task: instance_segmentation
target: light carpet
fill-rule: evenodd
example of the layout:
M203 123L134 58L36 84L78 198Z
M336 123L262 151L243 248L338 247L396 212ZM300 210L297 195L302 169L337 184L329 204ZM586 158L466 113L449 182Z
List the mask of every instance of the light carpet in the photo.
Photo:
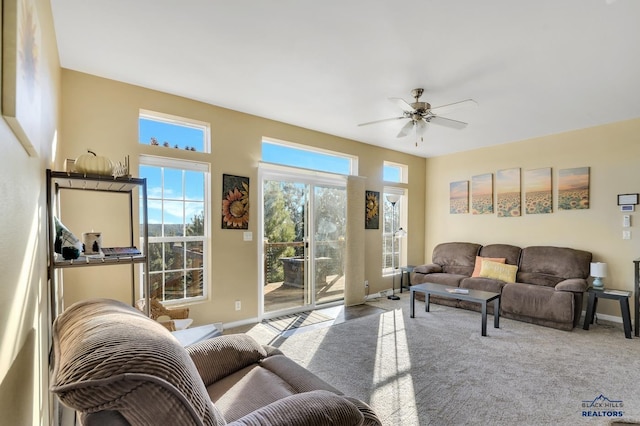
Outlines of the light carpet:
M384 309L382 313L368 316L284 337L266 325L258 324L246 332L262 343L277 346L287 355L345 393L368 402L386 425L602 425L615 421L631 422L640 420L640 339L624 339L621 324L597 324L586 332L580 327L568 332L501 318L499 330L494 328L492 318L488 321L488 337L480 337L480 313L432 304L431 312L425 313L422 302L416 305L416 318L410 318L408 295L404 294L398 302L382 298L367 304ZM622 407L611 409L582 407L602 396L614 401L622 401ZM615 411L622 411L623 417L582 417L582 411Z

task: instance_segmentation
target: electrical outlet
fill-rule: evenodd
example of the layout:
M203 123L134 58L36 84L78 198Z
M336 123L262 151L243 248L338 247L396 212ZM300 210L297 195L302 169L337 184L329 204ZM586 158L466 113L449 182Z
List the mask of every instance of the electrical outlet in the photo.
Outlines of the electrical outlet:
M625 240L630 240L631 238L631 231L627 230L624 230L622 233L622 238Z
M368 280L365 280L364 283L365 288L368 288L369 287L369 283Z
M235 309L236 311L240 311L241 309L241 302L240 300L236 300L235 303Z

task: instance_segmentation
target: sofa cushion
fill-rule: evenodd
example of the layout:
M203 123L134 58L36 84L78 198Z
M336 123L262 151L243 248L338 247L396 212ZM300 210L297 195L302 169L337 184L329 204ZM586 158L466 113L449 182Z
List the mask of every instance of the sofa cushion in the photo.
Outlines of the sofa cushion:
M451 274L456 274L469 277L472 273L475 265L475 259L479 252L481 245L475 243L461 242L452 242L450 243L442 243L436 246L433 251L432 262L442 266L443 272Z
M481 277L490 278L502 281L509 283L509 282L513 283L515 281L518 268L516 265L508 265L488 260L483 260L482 265L479 276Z
M165 327L145 316L135 308L114 300L93 299L73 304L55 320L53 327L54 364L51 382L51 389L63 403L81 412L88 413L106 410L119 412L130 424L154 424L161 418L167 424L196 425L225 425L225 420L209 399L204 385L188 353Z
M435 273L426 275L422 274L417 274L414 276L412 276L412 285L423 283L432 283L444 285L452 287L459 287L461 281L466 278L469 278L469 276L450 273Z
M478 277L464 278L460 283L460 287L463 288L483 291L487 291L497 293L501 293L503 288L506 283L503 281L490 278Z
M574 305L574 298L572 292L556 291L554 288L531 284L511 283L505 285L502 291L501 304L501 310L518 316L524 318L533 318L542 319L551 322L572 324L569 327L573 327Z
M581 278L586 279L589 275L592 256L590 252L561 247L543 246L532 246L522 249L517 280L519 282L535 284L544 286L553 287L561 281L571 278Z
M484 257L505 258L505 264L517 265L519 261L521 252L521 248L516 246L505 244L490 244L482 247L480 250L479 256Z
M477 256L476 257L475 266L471 276L474 277L479 277L482 266L482 262L483 260L487 260L495 262L504 264L506 260L506 258L485 257Z

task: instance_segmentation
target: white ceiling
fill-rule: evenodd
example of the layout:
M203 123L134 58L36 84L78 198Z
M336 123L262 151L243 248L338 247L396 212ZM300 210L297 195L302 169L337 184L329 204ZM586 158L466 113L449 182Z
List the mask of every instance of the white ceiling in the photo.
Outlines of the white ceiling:
M534 1L478 0L248 0L219 1L209 0L51 0L62 67L179 95L231 109L425 157L429 157L640 117L640 0L538 0ZM468 122L468 128L458 131L432 124L417 147L415 135L399 139L395 137L403 123L395 121L358 128L359 123L401 115L399 108L387 99L396 96L411 102L410 90L421 86L426 90L421 100L430 102L433 107L473 97L480 106L453 111L445 117Z

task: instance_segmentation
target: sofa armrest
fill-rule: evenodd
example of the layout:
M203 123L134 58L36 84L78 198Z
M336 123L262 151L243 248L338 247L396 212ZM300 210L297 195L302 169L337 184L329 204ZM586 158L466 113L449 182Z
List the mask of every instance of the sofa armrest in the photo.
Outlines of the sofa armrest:
M441 265L435 264L424 264L426 265L422 265L414 267L413 272L418 273L426 274L435 273L441 273L442 269Z
M220 336L198 342L186 348L197 369L205 385L208 386L225 377L247 366L258 362L268 356L264 347L248 335L242 334L233 334Z
M344 397L322 390L317 390L293 395L274 402L255 411L229 424L231 426L251 425L294 426L306 426L314 424L331 424L349 426L363 426L364 418L358 407Z
M576 292L582 293L586 291L588 287L588 283L585 279L575 278L570 278L572 279L567 279L560 282L556 284L555 289L559 291L563 291Z

